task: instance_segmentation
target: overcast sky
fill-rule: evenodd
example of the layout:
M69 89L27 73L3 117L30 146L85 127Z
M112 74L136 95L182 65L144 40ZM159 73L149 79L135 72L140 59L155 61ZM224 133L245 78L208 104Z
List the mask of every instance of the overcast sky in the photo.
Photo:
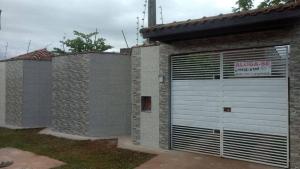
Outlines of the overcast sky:
M0 58L4 56L6 43L8 42L8 51L7 56L12 57L26 52L29 41L31 41L30 51L46 47L50 50L54 47L60 47L59 42L65 34L66 38L71 38L73 30L77 30L83 32L92 32L97 28L110 45L114 46L113 51L117 51L121 48L127 47L122 37L121 30L123 29L126 35L129 45L132 46L136 44L136 16L142 17L144 0L0 0L0 8L2 11L2 30L0 30ZM200 18L204 16L208 16L231 12L236 0L157 0L157 6L163 6L163 17L165 23L190 19ZM158 14L158 18L157 22L161 24L159 10L157 10Z

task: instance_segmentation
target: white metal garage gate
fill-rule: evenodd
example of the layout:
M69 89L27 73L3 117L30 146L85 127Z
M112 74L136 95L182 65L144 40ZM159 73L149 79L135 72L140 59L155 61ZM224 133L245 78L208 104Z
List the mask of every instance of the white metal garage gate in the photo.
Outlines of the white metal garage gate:
M172 148L176 150L180 150L205 153L229 158L245 160L270 165L282 167L288 167L289 163L288 96L288 46L279 46L275 47L261 48L211 53L203 53L184 55L171 56L172 74L171 104L172 138Z

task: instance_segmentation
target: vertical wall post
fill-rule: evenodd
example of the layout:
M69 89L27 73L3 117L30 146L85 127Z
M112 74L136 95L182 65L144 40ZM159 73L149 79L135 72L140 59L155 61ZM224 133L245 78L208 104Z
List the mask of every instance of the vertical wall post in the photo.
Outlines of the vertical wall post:
M220 115L221 122L220 127L220 156L223 157L223 150L224 144L223 146L224 137L223 139L224 132L223 115L224 99L224 93L223 95L224 87L223 81L224 77L224 70L223 65L224 67L224 60L223 62L224 57L224 53L222 52L220 55L220 74L221 88L220 93L221 91L221 100L222 98L221 102Z

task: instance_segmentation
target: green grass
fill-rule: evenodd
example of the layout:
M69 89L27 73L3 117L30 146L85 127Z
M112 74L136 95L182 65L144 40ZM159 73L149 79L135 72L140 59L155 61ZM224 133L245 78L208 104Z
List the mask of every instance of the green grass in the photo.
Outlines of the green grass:
M131 151L123 149L118 149L114 143L113 145L111 140L93 141L77 141L59 138L51 136L37 134L40 129L20 130L12 130L8 129L0 128L0 148L11 147L20 149L25 151L29 151L37 154L46 156L62 161L67 164L58 168L59 169L132 169L154 157L154 155Z

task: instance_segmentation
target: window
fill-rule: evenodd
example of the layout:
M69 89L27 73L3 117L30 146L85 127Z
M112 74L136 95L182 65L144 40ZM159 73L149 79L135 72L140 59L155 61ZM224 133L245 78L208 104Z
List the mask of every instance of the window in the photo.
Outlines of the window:
M149 96L143 96L142 95L141 100L142 111L151 111L151 97Z

